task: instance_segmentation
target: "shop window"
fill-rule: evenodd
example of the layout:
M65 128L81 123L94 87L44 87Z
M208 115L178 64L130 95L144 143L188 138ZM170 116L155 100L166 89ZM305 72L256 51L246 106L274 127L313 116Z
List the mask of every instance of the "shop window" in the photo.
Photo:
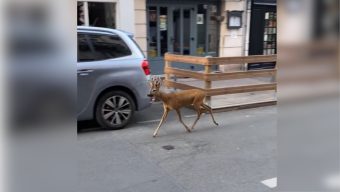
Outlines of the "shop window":
M208 34L207 40L208 46L207 55L214 56L216 57L217 55L218 46L219 38L219 23L216 19L218 16L219 15L217 10L218 10L216 5L210 5L208 10L209 12L208 32Z
M114 3L93 2L88 2L89 14L89 25L92 26L101 27L112 28L116 28L116 24L115 19L116 11L115 9L116 7Z
M173 25L173 38L172 36L171 41L173 44L173 53L177 54L181 54L181 38L180 40L181 32L180 34L181 30L180 31L181 24L180 20L181 16L181 11L180 9L176 9L174 10L173 11Z
M200 56L205 56L206 52L206 35L207 29L206 31L207 19L206 21L208 5L206 5L200 4L199 6L198 4L197 15L197 19L196 23L197 25L197 45L196 54Z
M160 22L159 26L160 36L161 56L165 56L164 55L168 50L168 21L167 15L168 17L168 11L167 7L160 7L159 24Z
M219 24L216 20L217 16L218 16L217 7L216 5L198 4L197 15L197 22L196 20L197 28L197 45L196 54L200 56L217 56L218 42L218 37L219 39L218 32Z
M77 25L80 26L82 25L87 26L103 27L108 28L116 28L116 4L114 3L102 2L89 2L83 1L77 3Z
M266 12L265 15L265 20L264 37L264 41L263 54L265 55L269 55L276 54L276 37L277 33L276 22L276 13L274 12Z
M158 56L157 51L158 50L157 43L158 39L157 30L157 22L158 24L157 17L157 7L149 7L148 10L148 26L149 30L148 39L148 45L149 47L148 56L152 58L152 57L156 57Z
M183 55L190 55L191 43L191 36L190 38L191 32L191 10L189 9L183 9L183 32L182 36L183 40Z

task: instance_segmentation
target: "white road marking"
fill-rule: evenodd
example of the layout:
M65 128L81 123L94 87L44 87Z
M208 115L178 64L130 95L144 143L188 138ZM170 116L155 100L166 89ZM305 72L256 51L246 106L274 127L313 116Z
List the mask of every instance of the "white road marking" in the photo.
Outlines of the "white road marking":
M197 117L196 113L195 115L188 115L185 116L183 117L188 118Z
M332 190L340 190L340 174L337 174L330 176L325 179L324 183L326 187Z
M270 188L274 188L277 187L277 178L275 178L277 177L273 178L261 181L261 183L265 185Z

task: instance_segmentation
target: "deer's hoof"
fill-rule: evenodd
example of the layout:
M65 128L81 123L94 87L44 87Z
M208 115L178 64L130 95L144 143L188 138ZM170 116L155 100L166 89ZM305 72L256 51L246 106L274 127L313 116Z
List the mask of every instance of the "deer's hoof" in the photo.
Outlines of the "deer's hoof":
M156 135L154 133L153 138L154 138L158 135Z

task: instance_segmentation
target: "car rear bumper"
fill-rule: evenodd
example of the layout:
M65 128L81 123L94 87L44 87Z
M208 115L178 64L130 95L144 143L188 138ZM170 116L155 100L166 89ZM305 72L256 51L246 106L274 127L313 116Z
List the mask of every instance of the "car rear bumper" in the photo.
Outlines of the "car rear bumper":
M145 109L151 106L151 98L147 96L149 92L149 88L147 80L139 83L137 87L137 95L136 93L138 105L137 110L138 111Z

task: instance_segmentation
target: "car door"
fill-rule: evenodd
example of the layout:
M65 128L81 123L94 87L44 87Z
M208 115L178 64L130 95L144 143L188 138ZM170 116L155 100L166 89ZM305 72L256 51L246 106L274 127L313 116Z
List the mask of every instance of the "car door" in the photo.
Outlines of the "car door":
M129 48L125 43L118 35L98 32L88 32L86 33L78 33L78 65L77 63L78 95L77 108L78 116L85 111L94 111L89 104L94 102L96 95L96 90L99 90L105 87L99 79L104 79L107 77L122 71L127 67L129 67L128 60L120 58L123 58L133 54ZM114 81L109 84L113 85Z
M92 94L95 87L96 73L96 60L94 52L95 52L94 48L87 33L78 32L78 51L77 74L77 87L78 91L77 100L77 114L79 114L86 109L90 100Z

